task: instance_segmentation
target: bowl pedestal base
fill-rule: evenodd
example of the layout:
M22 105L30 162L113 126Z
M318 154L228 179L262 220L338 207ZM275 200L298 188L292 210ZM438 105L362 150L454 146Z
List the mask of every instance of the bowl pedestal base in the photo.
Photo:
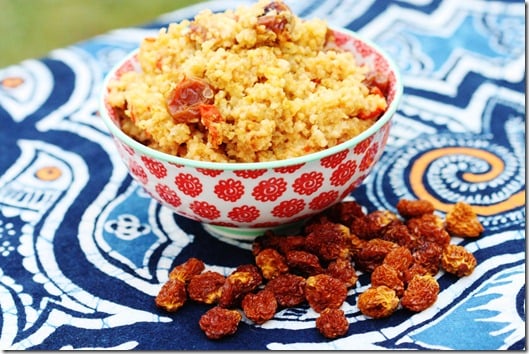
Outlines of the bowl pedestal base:
M257 237L263 235L267 231L272 231L276 234L282 235L293 234L298 234L305 221L299 221L293 223L282 225L276 227L256 228L246 228L230 227L208 224L203 223L202 226L210 234L219 238L226 238L245 241L253 241Z

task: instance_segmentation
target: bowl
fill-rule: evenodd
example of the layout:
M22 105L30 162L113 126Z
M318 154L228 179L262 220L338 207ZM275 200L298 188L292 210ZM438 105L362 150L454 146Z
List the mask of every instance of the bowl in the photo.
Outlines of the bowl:
M114 139L117 150L132 177L157 201L177 214L202 223L206 231L214 235L242 240L250 240L270 229L278 233L298 227L307 219L341 201L360 185L373 169L382 154L390 132L391 122L402 96L403 88L398 69L392 59L377 45L353 32L343 28L330 28L334 33L337 46L354 54L358 62L365 64L387 78L389 84L386 96L388 103L387 110L373 125L354 138L325 150L294 158L267 162L243 163L224 163L193 160L170 155L148 147L131 138L121 130L118 115L106 104L107 88L109 81L117 78L125 72L138 69L137 50L129 54L108 73L104 81L103 92L100 99L100 114Z

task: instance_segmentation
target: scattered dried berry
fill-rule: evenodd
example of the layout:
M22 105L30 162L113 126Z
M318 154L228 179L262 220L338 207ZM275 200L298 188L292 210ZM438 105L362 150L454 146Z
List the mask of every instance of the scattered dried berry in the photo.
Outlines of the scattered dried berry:
M255 256L264 249L269 248L275 249L283 255L285 255L288 251L293 250L304 250L305 241L305 237L300 235L276 235L269 231L262 236L257 237L252 244L252 252L254 256Z
M225 277L220 273L212 271L206 271L198 275L193 276L187 286L187 290L189 298L195 301L207 304L212 304L217 302L221 295L223 285L225 281Z
M256 264L260 269L262 274L265 279L269 280L274 278L281 274L287 273L289 270L285 257L276 250L271 248L266 248L261 251L255 256L255 260Z
M215 306L202 315L199 321L199 325L202 330L209 339L219 339L229 335L233 335L236 331L241 320L243 316L236 310L232 310L216 306Z
M257 267L250 264L237 267L226 279L223 285L221 294L218 303L221 307L228 308L232 308L238 306L240 301L245 294L254 290L262 283L262 277Z
M169 279L177 279L185 283L187 283L193 276L201 273L205 268L204 262L196 258L189 258L187 261L174 267L169 274Z
M371 287L358 296L357 306L364 315L375 319L388 317L394 313L398 306L399 300L394 290L382 285L377 287Z
M308 302L312 309L319 313L323 311L326 308L339 308L345 300L347 295L347 288L343 282L326 274L319 274L317 275L308 277L305 286L305 295Z
M365 245L368 241L360 238L354 234L351 234L349 238L349 243L350 253L353 259L357 259L356 258L361 250Z
M348 226L350 226L354 219L364 217L365 215L362 206L358 202L354 201L344 201L334 205L322 213L327 216L331 221Z
M417 246L420 241L419 237L410 231L406 224L399 220L391 222L384 230L381 239L393 242L401 246L406 247L411 250Z
M325 272L327 274L335 278L341 280L345 284L347 288L351 288L357 283L358 277L354 268L350 260L341 259L337 259L329 264Z
M409 283L401 299L401 303L403 307L415 312L423 311L435 303L440 289L438 282L434 277L428 274L423 276L419 275L414 276Z
M416 235L420 238L419 242L424 242L435 243L443 247L447 246L451 240L449 233L445 230L443 220L439 216L432 214L425 214L421 216L407 220L407 225L410 231Z
M444 270L449 273L454 274L459 277L466 276L470 275L473 271L477 263L476 259L473 254L466 250L463 246L451 244L443 250L441 258L441 265Z
M435 243L427 242L423 242L419 247L413 254L414 262L419 264L426 269L429 274L434 275L438 273L440 268L441 257L443 249L444 248Z
M418 217L424 214L432 214L435 210L434 205L430 201L424 200L414 200L402 199L398 201L396 207L398 212L401 216L405 218L409 218Z
M338 259L347 259L350 255L349 244L348 240L350 236L349 228L344 225L330 222L318 224L312 225L310 233L306 236L305 243L307 250L315 254L323 261L330 261Z
M390 288L395 291L396 295L400 298L403 294L405 288L404 283L401 279L398 272L392 267L384 263L375 268L371 275L371 286L376 287L384 285Z
M357 307L366 317L377 318L389 317L398 307L399 303L405 308L415 312L422 311L433 305L437 298L440 288L435 276L442 267L448 273L463 276L471 274L477 263L475 257L462 246L451 244L451 236L475 237L482 233L483 228L471 206L464 203L457 203L444 220L434 214L432 203L422 200L401 200L397 205L398 215L388 210L379 210L366 214L358 203L350 201L339 203L309 220L300 235L277 235L270 231L254 240L252 248L255 264L240 265L226 277L214 271L204 271L205 264L197 258L191 258L171 270L168 281L163 285L155 299L156 306L171 313L182 307L188 298L201 303L215 305L199 319L200 327L209 339L220 339L235 332L244 312L247 318L257 324L261 324L272 318L278 309L297 306L306 302L320 315L316 320L316 327L324 337L331 339L346 335L349 324L341 307L347 297L347 289L355 286L358 278L355 268L371 274L371 286L357 297Z
M289 251L286 255L286 259L288 266L292 273L298 274L306 277L307 276L319 274L323 272L323 268L320 264L319 259L316 255L305 251L297 251Z
M265 289L255 294L251 293L246 294L242 301L241 305L244 312L247 318L258 324L261 324L272 318L275 314L277 310L278 305L274 294L271 290Z
M457 202L447 214L445 218L447 232L454 236L465 237L478 237L484 230L484 229L471 205L464 202Z
M169 312L175 312L183 306L187 299L187 295L185 287L185 283L177 279L170 279L166 282L165 282L155 299L155 303L157 307L161 308Z
M371 273L375 268L381 264L388 253L395 248L399 247L396 243L389 241L384 240L377 238L373 238L368 241L364 246L358 253L355 259L356 264L358 268L367 272Z
M316 326L320 333L325 337L331 339L341 337L347 334L349 328L349 324L345 315L344 311L340 309L326 308L321 312L319 317L316 320Z
M305 302L305 278L294 274L286 273L288 274L283 274L271 280L266 284L265 289L271 290L274 294L279 306L284 307L293 307Z
M391 250L386 256L382 263L390 266L397 271L398 275L402 278L404 272L410 268L414 261L411 251L407 247L401 246Z
M360 238L368 240L380 237L385 227L389 225L393 220L398 220L398 216L392 212L388 210L376 210L360 218L356 218L351 224L350 228L352 233L356 234Z
M419 263L413 263L411 267L407 270L404 272L403 279L404 283L407 284L417 275L425 275L429 274L429 271Z

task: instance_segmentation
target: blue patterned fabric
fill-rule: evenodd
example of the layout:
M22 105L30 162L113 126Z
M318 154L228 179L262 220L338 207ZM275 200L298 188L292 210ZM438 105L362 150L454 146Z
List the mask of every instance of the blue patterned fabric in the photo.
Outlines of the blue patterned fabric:
M403 74L405 91L384 155L372 174L351 196L369 209L393 209L400 198L432 200L440 210L461 199L475 205L486 231L478 240L454 239L475 254L479 264L472 275L459 279L441 272L438 279L442 290L434 307L415 315L403 310L384 320L365 319L356 307L357 294L367 289L370 277L361 275L356 288L351 290L343 308L351 327L346 337L327 341L314 329L316 314L306 306L284 310L261 327L244 321L235 335L220 341L208 341L197 325L207 306L189 303L173 316L156 310L153 299L173 265L194 256L205 260L207 266L225 273L252 260L248 244L214 238L206 233L200 224L183 219L153 201L128 175L97 112L97 100L105 73L144 38L170 22L190 18L206 7L219 12L251 1L224 0L203 3L168 14L143 27L121 29L0 70L0 349L126 349L171 350L356 349L525 349L526 289L525 254L525 28L524 5L521 1L459 1L418 0L288 1L293 11L304 18L323 17L332 25L346 27L372 39L394 57Z

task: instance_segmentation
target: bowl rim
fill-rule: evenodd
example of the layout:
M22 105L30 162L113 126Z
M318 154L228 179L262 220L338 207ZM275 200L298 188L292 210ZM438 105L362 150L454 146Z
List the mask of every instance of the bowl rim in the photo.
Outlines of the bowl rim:
M122 142L145 155L157 160L161 160L170 163L189 167L216 170L233 170L231 171L270 169L278 168L302 164L313 161L317 161L347 149L351 149L359 143L374 134L391 119L396 112L402 98L404 88L400 71L393 59L378 44L345 27L327 26L334 31L347 35L365 43L383 57L395 78L394 97L384 114L370 127L356 136L342 143L320 151L292 158L261 162L215 162L190 159L168 154L149 147L135 140L122 131L111 119L107 111L106 98L108 93L107 88L110 81L115 78L116 71L139 51L139 47L133 50L111 68L107 73L104 78L99 99L99 112L110 133Z

